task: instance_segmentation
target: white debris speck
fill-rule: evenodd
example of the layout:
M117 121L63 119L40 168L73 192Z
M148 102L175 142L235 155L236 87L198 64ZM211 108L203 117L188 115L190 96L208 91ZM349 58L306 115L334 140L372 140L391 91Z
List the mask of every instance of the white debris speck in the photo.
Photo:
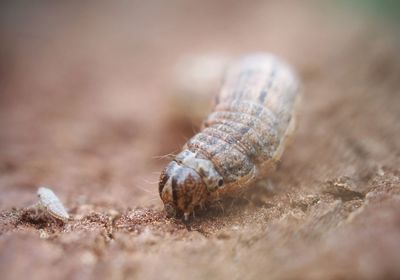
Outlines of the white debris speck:
M39 198L39 202L42 207L52 216L55 218L62 220L67 220L69 219L69 215L68 213L59 199L51 189L44 187L40 187L37 192L37 194Z
M47 239L49 238L49 234L43 229L40 229L39 231L39 235L41 239Z

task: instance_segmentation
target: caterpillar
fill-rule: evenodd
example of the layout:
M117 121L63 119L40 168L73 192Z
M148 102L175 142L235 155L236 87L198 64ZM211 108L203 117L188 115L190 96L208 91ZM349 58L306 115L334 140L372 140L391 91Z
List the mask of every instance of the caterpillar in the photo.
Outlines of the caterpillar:
M290 67L276 56L265 53L247 55L233 63L228 69L220 91L214 98L214 110L203 123L201 131L186 142L182 150L165 168L160 175L159 186L159 194L164 204L164 208L168 217L183 217L186 221L197 207L234 191L248 186L258 179L263 178L276 166L284 150L285 144L295 129L296 109L300 94L298 78Z

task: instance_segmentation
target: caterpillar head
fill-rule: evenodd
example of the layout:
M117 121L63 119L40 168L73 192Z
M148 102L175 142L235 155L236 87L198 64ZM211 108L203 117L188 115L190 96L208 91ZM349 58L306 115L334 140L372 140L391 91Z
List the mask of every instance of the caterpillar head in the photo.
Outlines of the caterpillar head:
M176 157L174 161L170 162L161 174L159 184L159 193L164 205L168 217L179 217L183 216L186 221L195 208L203 203L207 198L209 192L215 190L223 185L223 179L215 170L212 164L209 160L195 158L195 156L192 152L185 150Z

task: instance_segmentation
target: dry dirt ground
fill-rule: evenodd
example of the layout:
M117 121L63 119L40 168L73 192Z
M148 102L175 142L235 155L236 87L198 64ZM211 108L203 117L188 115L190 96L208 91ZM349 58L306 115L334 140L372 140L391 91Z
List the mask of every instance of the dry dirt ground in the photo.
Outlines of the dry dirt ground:
M400 277L400 53L395 31L365 16L322 1L209 1L169 1L110 4L43 1L35 4L18 1L1 8L0 88L0 273L2 279L385 279ZM159 156L176 152L200 124L179 112L173 102L176 91L173 73L174 66L181 56L212 51L235 56L252 51L269 51L285 57L298 71L303 82L303 98L298 129L277 170L259 186L255 186L240 197L225 200L200 213L188 224L165 218L157 191L158 174L169 159ZM69 210L74 219L64 224L45 219L34 219L23 209L36 202L36 188L41 185L51 186Z

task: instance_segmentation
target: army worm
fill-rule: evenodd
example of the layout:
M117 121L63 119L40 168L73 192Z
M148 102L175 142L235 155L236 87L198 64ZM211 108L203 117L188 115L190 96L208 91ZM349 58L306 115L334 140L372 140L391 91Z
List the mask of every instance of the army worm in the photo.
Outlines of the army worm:
M203 123L202 130L187 142L180 153L166 167L161 174L159 184L159 193L168 216L183 216L186 221L195 208L222 195L247 186L256 180L265 177L275 166L282 154L287 140L294 130L296 105L299 98L299 85L298 78L287 64L273 55L267 54L256 54L243 57L228 68L221 90L216 96L214 110Z

